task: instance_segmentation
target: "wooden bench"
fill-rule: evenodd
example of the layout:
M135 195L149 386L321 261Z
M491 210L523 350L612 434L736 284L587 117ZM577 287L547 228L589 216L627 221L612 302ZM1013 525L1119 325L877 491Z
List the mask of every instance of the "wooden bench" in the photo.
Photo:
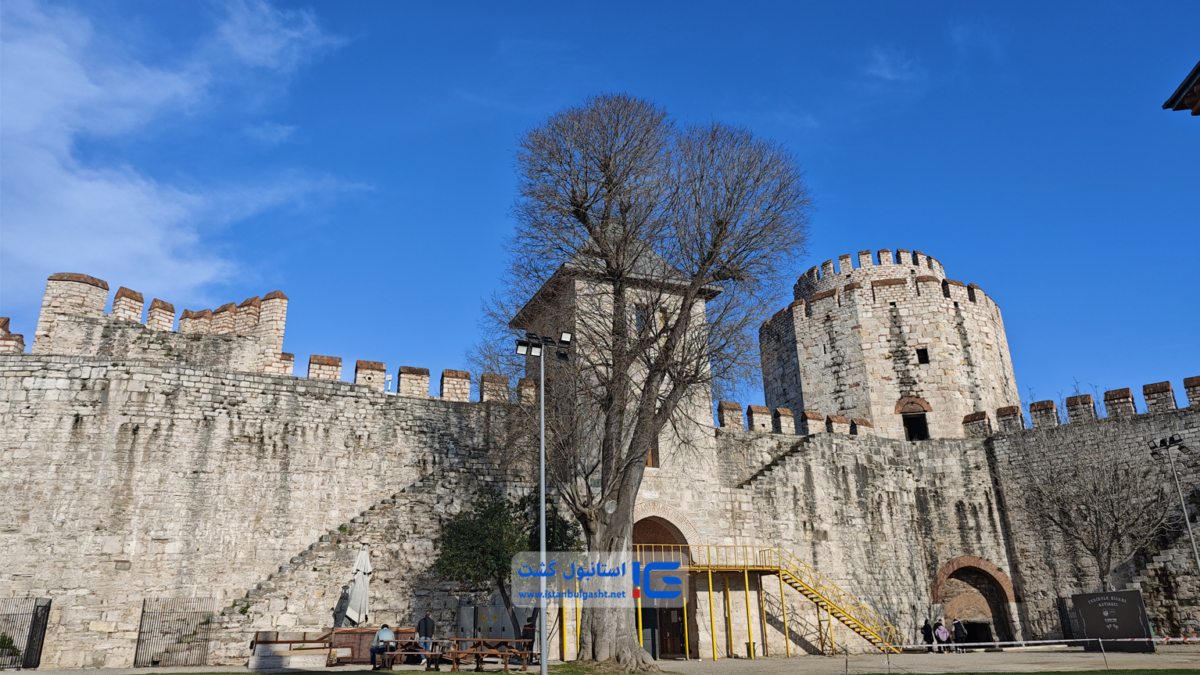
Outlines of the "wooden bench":
M446 653L452 665L451 671L457 672L462 661L472 659L475 663L475 672L483 672L484 658L497 657L503 665L503 672L509 673L509 659L517 658L521 660L521 671L527 671L529 662L534 655L532 648L532 640L524 639L482 639L456 638L444 641L449 644Z

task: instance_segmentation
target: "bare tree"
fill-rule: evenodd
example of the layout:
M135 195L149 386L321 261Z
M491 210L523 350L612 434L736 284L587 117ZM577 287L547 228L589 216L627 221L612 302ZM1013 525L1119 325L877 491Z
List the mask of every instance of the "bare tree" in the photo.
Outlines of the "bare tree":
M472 356L473 365L508 373L538 363L511 358L513 337L527 331L557 337L560 330L575 333L570 362L547 362L548 470L558 496L580 522L590 551L628 551L631 547L634 505L648 458L654 459L661 438L676 446L702 442L701 425L712 423L712 390L755 374L759 362L755 334L798 255L803 254L810 201L797 163L786 150L745 130L714 122L679 128L659 106L625 95L603 95L554 115L522 137L516 159L520 193L513 212L518 225L509 245L511 263L504 289L487 305L487 338ZM633 612L590 609L581 617L581 659L616 660L627 666L653 667L638 644Z
M1103 591L1112 590L1112 572L1144 549L1162 534L1177 528L1180 521L1166 483L1150 467L1130 466L1126 458L1113 454L1099 457L1078 458L1050 468L1027 461L1026 503L1033 515L1047 523L1066 540L1074 542L1088 554L1096 564L1098 580Z

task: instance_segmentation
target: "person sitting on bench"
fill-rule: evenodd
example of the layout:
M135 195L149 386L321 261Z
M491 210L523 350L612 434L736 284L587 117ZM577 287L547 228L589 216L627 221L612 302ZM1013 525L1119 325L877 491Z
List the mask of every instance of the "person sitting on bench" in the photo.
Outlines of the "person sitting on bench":
M375 635L370 650L372 670L379 670L382 666L376 666L376 658L377 654L382 654L393 649L394 634L389 628L387 624L383 624L381 628Z

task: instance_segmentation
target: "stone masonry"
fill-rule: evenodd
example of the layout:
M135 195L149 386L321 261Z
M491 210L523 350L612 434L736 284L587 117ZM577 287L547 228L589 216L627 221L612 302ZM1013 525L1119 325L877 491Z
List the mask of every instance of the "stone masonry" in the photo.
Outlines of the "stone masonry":
M210 655L214 663L245 664L252 631L328 628L332 607L363 542L373 551L372 620L411 625L426 609L448 627L460 602L484 602L491 590L462 588L432 576L438 528L484 488L520 495L531 489L529 456L505 441L514 406L536 404L536 379L480 375L480 402L471 402L470 373L443 370L437 396L430 396L430 370L406 366L397 369L395 393L384 392L385 364L358 360L353 383L341 381L341 358L313 355L307 378L291 377L293 356L282 351L287 298L279 291L213 310L185 310L174 332L174 307L154 299L143 324L144 297L128 289L119 289L107 315L108 283L79 273L51 277L31 353L0 317L0 542L8 563L0 570L0 594L54 599L42 663L48 667L128 667L133 659L143 598L207 597L219 600L219 635ZM1184 380L1189 407L1179 408L1169 383L1144 386L1147 412L1138 412L1130 388L1105 393L1106 417L1086 394L1066 400L1066 424L1051 401L1030 404L1031 430L1020 408L998 306L978 288L947 281L941 264L919 252L883 250L877 265L868 251L801 276L794 303L761 329L767 408L723 401L684 444L661 438L657 466L647 466L635 513L634 543L781 546L872 607L914 641L924 618L957 617L986 624L997 639L1059 637L1072 631L1062 598L1094 586L1086 557L1037 524L1024 503L1023 476L1071 461L1082 448L1120 448L1145 463L1146 441L1179 434L1190 448L1200 447L1200 377ZM759 655L819 652L814 606L773 576L692 576L688 630L692 657L746 657L752 634ZM1148 552L1119 572L1124 583L1141 587L1158 633L1200 634L1200 576L1176 539ZM552 654L574 657L574 613L555 607L550 632ZM1194 519L1200 470L1195 453L1179 460ZM905 442L901 414L925 414L932 440ZM861 652L868 644L837 625L836 643Z
M877 435L905 440L903 413L925 413L932 438L962 438L962 419L967 415L1020 403L999 306L977 286L946 278L942 264L919 251L880 249L877 262L870 251L859 252L856 268L850 255L840 256L836 272L832 259L802 275L794 286L795 301L772 317L759 331L767 405L869 420Z

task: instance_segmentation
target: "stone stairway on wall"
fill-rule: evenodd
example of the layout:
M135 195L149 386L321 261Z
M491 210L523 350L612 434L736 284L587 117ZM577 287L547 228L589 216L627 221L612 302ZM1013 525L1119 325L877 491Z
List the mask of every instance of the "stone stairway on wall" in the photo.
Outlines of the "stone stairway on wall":
M507 472L483 452L433 471L402 491L382 500L312 543L220 613L221 631L219 648L213 650L212 663L244 663L249 656L249 644L255 631L310 631L332 626L332 610L352 576L354 563L363 542L368 543L373 570L370 581L370 624L414 625L418 616L429 610L440 628L454 625L459 604L465 600L486 603L489 592L461 589L457 584L436 579L429 570L436 557L435 540L444 520L470 507L472 496L482 489L493 488L509 494L522 494L530 487Z
M1176 547L1163 549L1141 568L1126 585L1126 590L1141 590L1149 617L1158 637L1200 636L1200 578L1197 574L1192 552L1185 534L1181 540L1176 542Z

